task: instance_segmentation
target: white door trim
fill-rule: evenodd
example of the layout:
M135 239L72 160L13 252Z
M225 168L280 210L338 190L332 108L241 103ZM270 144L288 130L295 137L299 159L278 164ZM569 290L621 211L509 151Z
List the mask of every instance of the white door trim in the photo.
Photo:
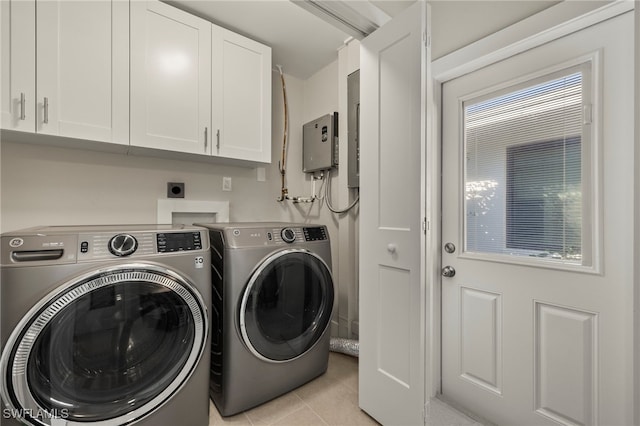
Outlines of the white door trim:
M564 2L544 10L534 15L434 61L432 65L432 72L435 80L442 83L528 50L609 19L634 9L634 2L629 0L618 0L594 10L586 10L594 7L588 2Z
M634 227L634 244L635 258L638 258L640 251L640 184L640 171L638 166L640 165L640 83L640 43L636 42L635 45L635 100L634 104L635 112L635 127L634 166L635 174L633 182L635 182L634 195L634 216L635 220ZM640 262L636 261L634 268L634 281L633 285L634 291L634 375L634 396L640 395L640 281ZM634 40L640 40L640 6L634 10L635 17ZM640 423L640 404L634 404L634 424Z
M563 2L432 62L433 96L427 102L433 101L432 115L429 119L432 125L426 141L427 174L426 199L427 231L425 268L427 281L427 333L426 398L434 397L441 391L441 301L440 249L441 243L441 172L442 102L441 89L445 82L507 58L630 11L634 9L634 1L618 0L593 10L589 3ZM640 184L640 126L640 87L636 87L636 148L635 157L636 183L634 204L636 213L634 248L640 254ZM640 395L640 357L635 355L640 353L640 266L636 266L634 277L635 347L634 354L634 394ZM636 44L636 76L640 79L640 44ZM640 8L635 9L636 22L635 39L640 35ZM635 408L635 423L640 423L640 406Z

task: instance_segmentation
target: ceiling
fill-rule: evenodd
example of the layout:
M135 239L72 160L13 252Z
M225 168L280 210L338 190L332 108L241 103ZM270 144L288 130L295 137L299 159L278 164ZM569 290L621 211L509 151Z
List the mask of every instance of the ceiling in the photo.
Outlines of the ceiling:
M273 66L281 65L286 74L305 80L337 58L337 51L351 35L311 13L306 8L300 7L299 3L310 3L306 0L162 0L228 29L268 45L272 47ZM432 59L436 59L459 48L534 14L559 2L555 0L427 0L432 6ZM313 0L335 10L342 16L364 16L380 25L410 6L416 0ZM355 11L355 15L348 13Z
M165 2L226 28L272 47L273 66L282 65L284 73L305 80L337 58L337 49L341 47L350 35L317 17L289 0L165 0ZM416 0L373 0L369 1L355 0L354 4L363 3L374 6L385 16L394 16Z

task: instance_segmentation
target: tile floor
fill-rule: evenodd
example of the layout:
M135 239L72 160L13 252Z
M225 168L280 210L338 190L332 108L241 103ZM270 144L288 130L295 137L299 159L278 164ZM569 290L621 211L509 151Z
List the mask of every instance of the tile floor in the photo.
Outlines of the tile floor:
M252 409L234 416L222 418L211 402L209 422L209 426L226 424L241 425L290 425L294 426L309 425L377 425L378 423L358 408L358 362L356 358L334 352L330 353L328 370L325 374L310 382L278 398Z
M210 406L209 426L220 425L289 425L293 426L338 425L350 426L367 425L378 425L378 423L359 408L358 403L358 359L346 355L330 352L328 371L324 375L278 398L252 409L234 416L222 418L212 402ZM481 424L460 413L440 400L435 399L430 402L427 412L427 424L431 426L481 426Z

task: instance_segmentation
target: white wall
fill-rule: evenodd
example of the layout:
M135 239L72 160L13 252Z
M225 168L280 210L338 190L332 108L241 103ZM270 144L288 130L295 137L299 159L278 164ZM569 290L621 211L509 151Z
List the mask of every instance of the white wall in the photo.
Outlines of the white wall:
M286 152L286 185L289 196L313 197L314 193L314 183L310 174L302 173L302 128L304 124L328 113L339 112L340 165L331 172L331 202L334 208L345 208L350 202L355 192L346 188L346 161L347 157L346 134L347 119L346 112L346 75L356 69L359 62L358 42L354 42L350 49L341 49L338 59L320 70L305 82L285 74L289 115L289 135ZM337 289L337 297L332 324L332 335L347 337L357 337L357 327L353 329L352 324L358 320L357 297L357 207L348 214L334 214L328 209L323 200L318 200L312 203L295 203L291 201L279 202L284 221L325 224L328 228L331 240L333 274ZM282 86L279 74L273 73L273 142L276 146L274 162L280 161L283 136L284 114ZM315 180L315 195L321 198L325 196L326 174L323 180Z
M277 196L277 172L275 164L266 167L267 182L258 182L255 169L196 162L53 147L43 145L10 143L3 139L1 143L1 191L2 195L1 220L2 232L40 225L117 224L156 223L157 200L166 198L166 182L185 182L185 200L230 201L230 221L279 220L280 214L274 201ZM232 177L232 192L222 192L222 176Z

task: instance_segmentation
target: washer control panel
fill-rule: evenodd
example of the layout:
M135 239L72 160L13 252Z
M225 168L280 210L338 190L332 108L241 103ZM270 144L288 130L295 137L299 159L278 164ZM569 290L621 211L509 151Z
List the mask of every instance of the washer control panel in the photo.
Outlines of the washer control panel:
M329 239L327 230L325 226L287 226L283 227L263 228L233 228L227 235L230 245L234 247L245 247L279 245L284 245L307 242L326 241Z
M167 253L202 250L204 245L202 238L201 231L194 231L190 230L179 232L136 232L113 234L114 233L80 234L78 242L78 261L114 258L114 256L122 258Z
M0 263L4 266L14 266L29 265L34 266L96 261L112 261L116 259L137 259L181 252L194 252L195 259L203 260L196 252L206 252L210 248L207 230L196 227L157 225L142 226L136 225L104 225L102 226L79 226L39 227L0 236Z

